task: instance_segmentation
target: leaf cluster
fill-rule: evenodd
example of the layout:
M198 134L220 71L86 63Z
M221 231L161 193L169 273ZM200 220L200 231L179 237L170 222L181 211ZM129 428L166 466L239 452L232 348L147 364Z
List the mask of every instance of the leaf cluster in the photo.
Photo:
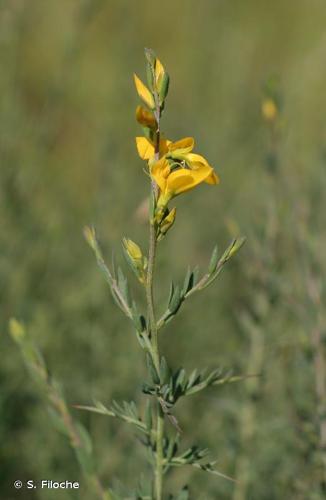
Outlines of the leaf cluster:
M161 402L168 409L173 407L181 397L189 396L199 392L211 386L217 385L221 385L245 379L248 376L239 376L233 375L231 371L226 372L223 368L218 368L207 373L206 369L199 371L195 369L188 376L184 368L179 368L173 374L168 366L164 357L161 358L160 373L157 372L151 359L148 355L148 360L149 372L151 376L151 383L147 383L143 384L143 392L146 394L155 395L160 398Z
M226 263L238 252L245 242L245 238L236 238L231 243L219 259L218 254L218 246L214 247L206 273L201 277L199 277L199 270L196 266L192 271L189 267L188 269L182 286L176 285L172 282L170 288L166 310L158 321L157 327L159 329L169 322L178 312L183 302L189 297L196 292L204 289L214 282L219 275Z

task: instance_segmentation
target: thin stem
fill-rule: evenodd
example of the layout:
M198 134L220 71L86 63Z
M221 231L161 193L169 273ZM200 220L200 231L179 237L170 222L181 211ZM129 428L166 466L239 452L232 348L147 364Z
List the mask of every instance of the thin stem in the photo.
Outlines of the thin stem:
M156 234L154 222L150 221L149 249L146 288L147 307L151 339L152 343L152 349L153 361L156 369L158 369L159 365L157 331L156 325L154 304L153 283L156 249L157 242L156 239Z
M149 248L146 287L146 292L148 316L150 330L152 349L151 353L154 365L159 374L160 369L160 361L158 341L158 334L155 315L153 284L155 260L157 243L156 228L156 221L150 220ZM156 441L155 487L156 500L162 500L163 480L163 458L164 415L158 402L157 403ZM160 128L160 107L157 94L154 93L156 108L155 116L157 123L157 128L155 136L155 160L159 160ZM158 189L155 182L152 180L152 193L156 200Z

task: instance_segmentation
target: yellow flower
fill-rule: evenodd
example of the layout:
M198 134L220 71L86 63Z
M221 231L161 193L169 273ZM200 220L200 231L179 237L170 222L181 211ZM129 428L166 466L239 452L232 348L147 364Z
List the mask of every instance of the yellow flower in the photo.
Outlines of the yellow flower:
M202 156L201 158L205 161L198 161L198 159L193 163L191 168L181 164L174 167L167 159L165 155L151 167L151 175L161 190L158 202L158 207L159 209L166 206L171 199L176 196L192 189L203 182L206 182L210 184L219 184L219 179L213 169Z
M135 73L134 76L134 80L136 88L137 91L139 96L143 101L150 109L154 109L155 108L155 104L153 96L151 92L150 91L138 77Z
M209 184L219 184L219 178L206 159L202 156L191 152L194 148L195 142L192 137L187 137L175 142L169 142L165 145L168 151L164 157L167 161L163 170L161 171L160 167L153 167L151 172L154 178L157 172L159 177L163 171L167 173L166 167L173 164L172 172L168 183L162 183L161 177L158 184L162 192L166 189L168 184L170 187L178 185L174 195L180 194L180 189L187 191L203 181ZM161 188L160 183L165 187Z
M161 191L159 202L159 206L166 206L169 200L175 196L192 189L199 184L203 182L214 185L219 184L219 178L207 161L204 157L198 154L192 153L194 146L194 139L190 137L174 142L165 139L161 139L160 144L160 158L157 162L153 164L153 160L155 153L155 147L152 141L144 137L136 137L136 143L139 156L143 159L149 161L151 175L158 185Z
M263 101L262 106L262 113L264 118L268 121L272 121L276 118L278 111L277 107L273 99L269 98Z
M205 181L209 184L213 184L214 185L219 183L219 179L217 175L204 157L198 154L192 153L194 146L194 138L188 137L173 143L171 143L167 146L169 151L165 158L179 161L184 162L189 169L194 170L198 170L203 166L207 166L211 169L211 173Z
M155 130L157 126L157 123L153 113L147 110L142 106L138 105L136 109L136 119L140 124L144 126Z

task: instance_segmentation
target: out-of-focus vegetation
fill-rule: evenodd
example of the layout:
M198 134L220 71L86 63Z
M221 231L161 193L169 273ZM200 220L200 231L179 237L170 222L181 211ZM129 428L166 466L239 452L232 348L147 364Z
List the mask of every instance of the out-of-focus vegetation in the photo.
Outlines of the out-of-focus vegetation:
M46 499L90 498L71 448L50 422L45 404L32 379L28 378L19 352L7 333L8 319L13 315L24 321L33 340L41 348L51 372L61 381L68 403L88 403L93 396L104 402L141 396L139 382L144 373L143 358L132 331L115 307L82 234L82 226L93 222L109 259L113 249L119 261L123 235L145 244L148 229L143 223L143 201L148 193L148 183L134 145L134 136L139 133L133 112L137 101L131 74L143 66L143 47L152 46L168 69L173 83L169 96L169 112L164 119L164 128L173 139L194 134L198 147L221 175L221 185L215 189L202 187L178 202L177 224L161 245L157 272L160 277L159 297L167 294L171 265L175 276L180 279L189 263L206 262L217 239L223 249L233 235L246 234L248 243L214 286L188 301L178 319L161 335L162 347L175 368L181 363L187 368L222 365L239 373L262 373L261 377L215 389L180 404L178 415L187 436L209 446L218 460L218 468L239 480L237 485L192 469L173 472L167 483L172 493L191 480L191 499L319 500L325 497L325 307L325 262L326 72L326 7L322 0L231 1L221 0L164 2L113 0L2 0L0 6L0 41L1 163L0 170L1 382L0 413L1 499ZM72 410L92 435L101 481L108 486L116 478L133 487L146 467L145 458L124 423ZM13 480L44 479L81 481L81 488L75 497L71 491L13 490ZM274 120L262 115L262 102L271 98L278 105Z

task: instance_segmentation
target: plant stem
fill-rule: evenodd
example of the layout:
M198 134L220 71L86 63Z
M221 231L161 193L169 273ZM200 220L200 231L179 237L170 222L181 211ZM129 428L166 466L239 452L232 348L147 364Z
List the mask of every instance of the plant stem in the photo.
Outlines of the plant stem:
M158 374L160 373L160 361L158 341L158 333L155 315L153 284L155 260L157 243L156 228L156 224L154 220L150 220L149 249L146 288L147 307L152 349L151 354L155 368ZM157 404L156 440L155 487L156 500L162 500L163 478L163 447L164 425L164 415L158 401ZM157 95L155 95L156 109L155 117L156 115L157 127L155 141L155 159L159 160L160 128L160 108ZM156 201L158 188L153 180L151 187L152 193Z
M148 265L146 289L146 293L148 310L148 315L150 328L152 348L152 353L153 362L157 372L159 373L160 369L160 364L158 340L158 334L155 316L153 290L153 279L155 259L157 241L155 228L153 220L150 224L150 235L149 248ZM161 500L162 498L163 461L163 446L164 424L164 416L158 401L157 404L156 442L156 456L155 479L155 484L156 500Z

